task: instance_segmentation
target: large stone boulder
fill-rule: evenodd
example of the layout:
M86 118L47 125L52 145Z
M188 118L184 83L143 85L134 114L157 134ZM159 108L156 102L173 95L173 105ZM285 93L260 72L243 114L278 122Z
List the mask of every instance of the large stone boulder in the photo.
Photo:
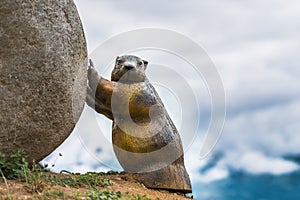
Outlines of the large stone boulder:
M20 149L24 149L30 161L39 161L49 154L65 140L72 131L80 115L84 105L86 93L86 77L87 55L86 44L82 26L75 4L72 0L0 0L0 7L0 151L7 153Z

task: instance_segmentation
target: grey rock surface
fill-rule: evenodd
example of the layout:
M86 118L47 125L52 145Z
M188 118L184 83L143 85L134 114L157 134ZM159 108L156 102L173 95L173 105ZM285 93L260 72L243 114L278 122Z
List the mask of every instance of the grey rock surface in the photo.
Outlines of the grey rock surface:
M84 105L86 93L86 77L87 55L86 43L81 22L75 5L72 0L0 0L0 7L0 151L7 153L23 148L28 155L29 161L39 161L49 154L65 140L72 131L80 115Z

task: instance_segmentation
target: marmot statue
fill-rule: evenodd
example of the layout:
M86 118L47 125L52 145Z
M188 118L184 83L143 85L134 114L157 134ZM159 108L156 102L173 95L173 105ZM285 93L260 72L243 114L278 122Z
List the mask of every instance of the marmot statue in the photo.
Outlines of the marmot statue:
M148 62L138 57L131 55L125 55L117 58L111 76L111 81L105 79L99 76L91 63L88 70L88 87L87 104L97 112L104 115L113 121L112 130L112 139L114 151L119 162L125 171L133 174L136 180L142 183L149 188L162 189L187 193L192 192L189 176L185 168L184 163L183 149L179 133L168 114L159 96L152 85L146 77L145 72Z

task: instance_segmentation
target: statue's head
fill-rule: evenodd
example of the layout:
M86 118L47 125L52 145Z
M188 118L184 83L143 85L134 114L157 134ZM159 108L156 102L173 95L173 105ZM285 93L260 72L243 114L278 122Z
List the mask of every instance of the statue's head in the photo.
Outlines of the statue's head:
M123 83L130 83L141 82L145 81L146 77L145 72L148 62L148 61L142 59L136 56L132 55L124 55L122 56L118 56L116 59L114 68L111 75L111 80L114 81L119 81Z

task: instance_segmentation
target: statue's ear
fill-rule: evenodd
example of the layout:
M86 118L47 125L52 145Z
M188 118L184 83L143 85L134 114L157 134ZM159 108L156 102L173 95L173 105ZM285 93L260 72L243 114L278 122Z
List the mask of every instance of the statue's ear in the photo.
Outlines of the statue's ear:
M144 60L143 60L144 66L146 70L148 63L148 61Z
M120 56L117 56L115 62L115 66L118 66L119 65L121 61L120 60Z

